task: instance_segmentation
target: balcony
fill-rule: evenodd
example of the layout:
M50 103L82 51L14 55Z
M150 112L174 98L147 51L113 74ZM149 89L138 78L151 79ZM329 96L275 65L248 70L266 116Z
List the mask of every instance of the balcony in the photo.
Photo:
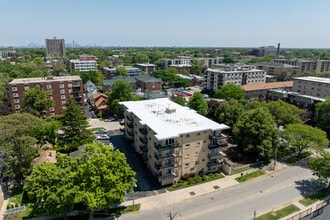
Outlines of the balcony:
M133 137L134 135L134 133L132 132L127 132L128 135Z
M171 163L164 164L160 163L161 164L155 164L155 168L160 171L161 170L163 170L169 168L173 168L174 166L173 160Z
M125 128L121 128L119 129L121 132L125 132Z
M146 128L140 128L139 130L141 134L146 135L147 135L148 132Z
M166 145L156 144L155 143L155 148L159 151L161 151L173 148L179 147L179 146L178 142L174 142L176 143Z
M209 139L212 140L218 140L227 138L227 136L221 133L222 134L210 135L209 134Z
M132 121L135 119L131 116L126 116L127 120Z
M216 150L211 151L208 155L208 156L210 160L215 159L222 159L223 155L220 151Z
M214 141L209 144L208 148L212 150L213 149L220 148L221 147L225 147L229 145L226 143L224 143L220 141Z
M147 138L140 137L139 140L142 142L140 143L146 144L148 142L147 139Z
M133 123L131 122L130 121L127 125L128 128L133 128Z
M119 123L119 124L123 126L124 124L125 126L125 121L124 120L120 120Z
M173 179L179 176L177 175L179 174L172 172L174 173L166 173L162 174L162 172L160 172L157 177L159 178L159 181L165 181L163 180Z
M145 145L140 145L140 150L145 153L148 152L148 147Z
M174 156L174 154L173 153L170 153L166 154L156 154L154 155L157 160L159 161L169 158L173 158Z
M212 161L208 162L208 167L211 168L217 167L221 167L223 162L222 161L221 159L213 159L215 160L210 160Z

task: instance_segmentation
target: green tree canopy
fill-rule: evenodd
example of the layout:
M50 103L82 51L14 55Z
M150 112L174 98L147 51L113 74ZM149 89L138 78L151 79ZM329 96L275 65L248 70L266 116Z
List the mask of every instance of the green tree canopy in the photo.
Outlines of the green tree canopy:
M59 145L63 147L68 151L74 151L80 146L84 144L89 143L95 139L95 138L91 131L87 129L89 125L86 116L82 111L81 107L76 103L74 99L69 99L65 105L64 114L59 117L59 119L62 124L61 130L64 132L61 136L61 140L59 141Z
M176 96L174 100L174 102L182 106L185 106L186 104L184 98L181 96Z
M27 178L24 189L28 194L31 203L34 210L37 214L45 213L50 215L59 214L65 214L73 208L76 203L84 206L91 211L109 207L114 204L123 201L126 192L130 192L135 184L135 172L129 166L126 161L125 155L118 150L112 148L101 143L86 144L86 148L82 153L82 157L76 159L66 156L59 155L57 158L57 163L53 164L45 162L35 167L31 175Z
M223 99L227 100L234 99L240 100L244 98L244 92L245 92L240 86L233 84L229 83L231 84L227 84L220 87L222 88L216 90L214 94L215 99L216 98Z
M316 104L316 115L314 121L315 121L315 125L326 132L329 138L330 136L330 97L323 102L320 102Z
M117 66L115 75L118 76L128 76L128 73L125 67L118 67Z
M221 103L220 104L216 110L215 114L216 118L219 123L223 123L231 127L234 126L240 116L243 114L244 110L243 106L238 100L234 99L233 99L229 101L225 101Z
M206 101L203 96L203 94L199 92L195 92L192 97L191 96L188 102L188 107L189 107L195 110L200 114L204 116L208 113L208 105Z
M283 130L282 137L286 142L288 147L292 148L294 150L300 155L303 150L310 148L312 148L319 151L323 151L328 145L329 141L326 134L323 130L304 124L290 124Z
M277 125L280 126L280 125L285 126L288 124L302 123L302 121L300 117L303 113L303 110L300 109L295 106L288 103L280 100L281 101L272 101L267 103L266 106L270 112L273 116Z
M239 149L250 154L256 158L262 159L268 161L273 154L274 150L278 145L279 134L278 130L275 126L275 122L272 116L266 108L261 107L244 112L239 118L233 128L234 139Z
M326 184L328 184L328 188L330 188L330 153L328 152L323 152L320 157L310 158L308 162L308 167L313 171L313 175L316 175L320 180Z
M23 110L26 111L32 110L35 111L38 116L42 116L44 115L44 111L48 110L50 107L54 106L54 101L51 99L49 99L49 95L51 94L51 91L43 91L40 87L40 85L36 85L35 87L31 88L24 92L24 103Z
M3 176L6 182L13 180L17 183L16 187L21 187L21 184L25 178L30 173L32 160L38 155L38 151L39 149L36 145L37 141L38 140L31 135L31 130L43 125L44 121L37 117L27 113L18 113L4 116L0 116L0 151L5 153L5 157L2 161L3 168Z

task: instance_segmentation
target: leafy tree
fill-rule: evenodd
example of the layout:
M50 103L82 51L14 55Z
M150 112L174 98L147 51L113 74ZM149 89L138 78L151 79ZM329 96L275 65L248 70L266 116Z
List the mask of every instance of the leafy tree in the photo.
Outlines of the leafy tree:
M158 70L154 71L149 75L159 78L161 78L164 83L170 86L177 87L187 87L191 85L191 84L190 80L182 78L176 74L178 74L178 70L172 67L165 70Z
M24 96L24 103L23 110L26 110L31 109L37 112L39 116L43 116L43 112L47 110L51 107L54 106L54 101L51 99L49 99L49 95L51 94L51 91L43 91L40 87L40 85L36 85L36 86L25 91Z
M202 115L206 115L208 111L208 105L206 101L203 96L203 94L199 92L195 92L191 98L189 99L188 103L188 107L189 107L195 110L200 114Z
M58 132L61 126L61 124L59 121L55 120L51 120L31 130L31 132L32 136L36 138L40 144L44 143L46 141L53 145L54 146L59 135L59 133Z
M241 100L241 101L243 104L245 110L250 110L263 107L267 108L266 107L266 103L262 102L256 100L250 101Z
M226 63L234 63L235 61L233 58L226 54L225 53L223 62Z
M103 208L106 208L113 204L122 202L126 192L130 192L135 183L135 173L127 164L125 155L118 150L116 150L101 143L97 144L90 144L86 145L86 150L84 151L77 170L77 179L79 180L80 192L77 196L77 201L78 201L86 205L87 209L91 211Z
M148 55L147 55L143 53L138 53L140 54L137 54L133 57L132 62L136 64L139 63L149 63L149 59Z
M54 64L52 70L52 75L59 76L61 74L66 74L67 76L68 72L67 69L64 63L60 62L58 62Z
M322 153L320 157L312 158L309 159L308 163L308 167L313 171L313 175L316 175L320 180L326 184L328 184L328 188L330 188L330 153L325 151L325 152Z
M243 151L248 153L256 158L262 159L268 161L272 155L275 148L278 144L278 130L275 126L275 122L272 116L266 108L256 108L245 112L240 116L233 128L234 139L237 144L239 149Z
M3 115L8 115L13 113L13 110L7 105L4 104L0 105L0 116Z
M181 96L176 96L174 100L174 102L182 106L185 106L186 104L184 98Z
M216 110L216 111L215 115L217 120L219 123L223 123L231 127L234 126L240 116L243 114L244 110L243 106L241 103L234 99L233 99L229 101L225 101L221 103L220 104Z
M280 100L281 101L272 101L267 103L266 106L270 112L273 116L277 125L281 125L284 126L288 124L302 123L302 121L300 117L303 113L303 110L300 109L295 106L288 103Z
M208 115L207 113L206 117L212 119L216 121L216 110L220 104L220 101L215 99L209 99L207 100L208 106Z
M229 100L231 99L235 99L240 100L244 98L244 92L245 92L240 86L233 84L228 84L221 86L221 88L216 90L214 94L215 99L216 98Z
M31 175L27 177L23 188L27 193L29 201L32 205L33 212L37 215L44 214L49 215L64 214L66 219L66 213L73 209L75 202L76 196L79 192L79 186L75 180L76 174L75 167L72 162L76 159L70 158L71 162L71 166L67 166L61 167L62 163L52 164L54 163L44 162L34 167Z
M35 128L44 124L43 120L30 114L26 113L18 113L4 116L0 116L0 151L5 153L4 159L2 160L3 170L2 174L4 178L7 183L14 179L17 187L21 187L21 184L25 178L30 172L32 160L38 155L37 139L33 137L30 133L31 130Z
M118 67L117 66L115 75L118 76L128 76L128 73L125 67Z
M315 125L326 132L329 138L330 136L330 97L323 102L320 102L316 104L316 115L314 121L315 121Z
M204 60L194 60L193 62L192 60L191 68L192 74L197 75L201 75L202 73L204 68L206 68Z
M282 137L287 143L287 147L289 147L295 150L299 156L305 149L312 148L319 151L323 151L325 147L327 147L329 143L329 141L327 138L326 133L322 130L318 128L315 128L311 126L303 124L290 124L283 130Z
M111 92L108 94L108 98L107 103L110 107L112 112L118 117L121 117L122 115L122 107L119 103L119 102L124 101L128 101L133 100L133 92L131 84L127 82L124 80L117 80L114 84Z
M84 144L89 143L95 139L94 135L87 129L89 125L87 119L85 115L82 111L80 106L76 103L74 99L69 99L65 105L64 113L59 119L62 124L62 129L63 133L59 142L60 146L65 147L67 151L71 151Z

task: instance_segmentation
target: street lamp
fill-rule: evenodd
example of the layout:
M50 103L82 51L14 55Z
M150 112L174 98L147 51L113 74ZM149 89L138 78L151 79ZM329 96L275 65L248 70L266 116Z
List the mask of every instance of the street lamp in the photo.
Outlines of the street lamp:
M134 194L134 187L138 187L137 186L135 183L132 190L133 200L133 213L135 211L135 207Z

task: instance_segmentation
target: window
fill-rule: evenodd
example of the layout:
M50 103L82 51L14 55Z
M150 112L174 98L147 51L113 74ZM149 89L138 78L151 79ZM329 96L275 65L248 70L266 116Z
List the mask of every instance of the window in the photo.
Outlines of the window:
M190 144L186 144L185 148L188 149L190 148Z
M200 147L200 142L197 142L196 145L196 147Z
M185 157L186 159L190 158L190 154L186 154Z
M19 99L14 99L14 103L19 103Z
M52 88L51 84L47 84L47 89L51 89Z
M165 145L169 145L174 144L174 139L166 139L165 144Z
M12 91L17 91L17 87L15 86L13 86L12 89Z
M195 151L195 156L198 157L200 152L198 150L196 153Z
M64 88L64 84L62 82L60 85L60 88Z
M199 132L197 132L197 136L200 136L202 134Z
M190 136L190 134L186 134L186 138L189 138Z
M195 163L196 165L200 164L200 161L196 161Z
M50 111L54 111L54 108L52 107L51 106Z
M184 165L185 168L189 168L189 163L185 163L185 167Z
M65 90L63 89L61 89L60 92L60 94L65 94Z
M24 86L24 90L28 90L29 88L28 84L27 86Z
M55 113L50 113L50 116L55 116Z
M13 92L13 97L18 97L18 93L16 91L14 94Z
M20 105L18 103L16 106L15 104L15 109L20 109Z
M65 99L65 95L61 95L61 99L64 100Z

